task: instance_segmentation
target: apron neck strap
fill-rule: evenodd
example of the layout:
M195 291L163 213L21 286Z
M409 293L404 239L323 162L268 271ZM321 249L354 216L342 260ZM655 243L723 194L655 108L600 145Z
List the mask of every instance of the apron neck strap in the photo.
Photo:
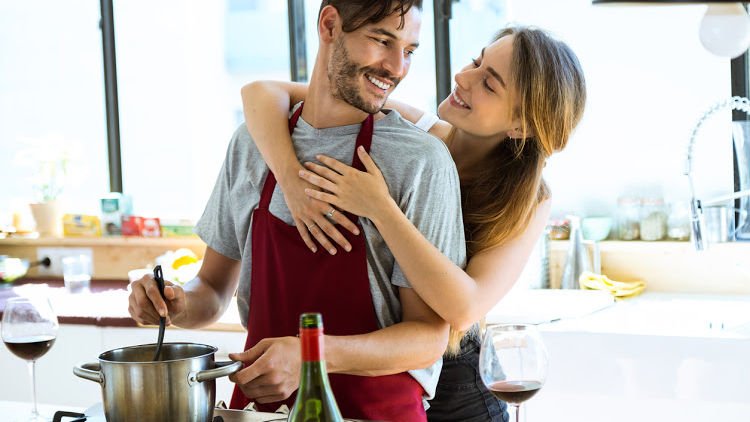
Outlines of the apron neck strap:
M352 167L362 171L366 170L357 153L357 148L362 145L369 154L372 140L374 122L374 118L372 114L368 114L366 118L362 123L356 141L352 162ZM258 209L268 209L274 189L276 185L276 180L274 174L269 170L266 181L263 187ZM289 120L289 127L290 135L292 134L301 115L304 105L304 101L295 111ZM350 214L346 214L352 219Z

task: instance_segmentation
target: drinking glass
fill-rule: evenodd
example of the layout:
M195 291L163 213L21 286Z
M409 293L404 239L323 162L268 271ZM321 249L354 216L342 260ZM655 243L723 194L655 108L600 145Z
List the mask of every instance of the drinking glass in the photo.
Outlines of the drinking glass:
M535 395L545 383L548 367L548 355L540 335L533 325L498 325L488 327L485 333L480 351L479 369L482 380L493 395L509 404L515 411L515 421L520 422L520 408L521 404Z
M92 269L90 256L85 255L65 256L62 261L64 284L70 293L80 293L88 291L90 285Z
M7 301L2 320L2 339L8 349L18 357L27 361L29 370L32 391L33 407L32 413L27 420L32 421L46 420L40 416L37 409L35 374L35 362L51 348L55 341L58 329L58 320L47 298L12 298Z

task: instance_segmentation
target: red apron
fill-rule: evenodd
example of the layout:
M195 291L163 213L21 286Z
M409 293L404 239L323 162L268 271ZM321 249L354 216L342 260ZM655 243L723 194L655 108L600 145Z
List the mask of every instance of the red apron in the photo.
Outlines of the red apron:
M353 335L371 332L379 329L371 295L364 233L360 225L361 235L355 236L347 231L341 230L352 246L352 250L331 255L321 248L315 253L310 251L300 237L295 226L289 225L271 214L268 209L276 183L275 176L269 171L262 192L258 208L254 211L252 221L252 254L251 287L248 322L248 334L245 345L246 351L265 338L298 335L299 315L304 312L320 312L323 317L326 335ZM427 420L422 402L423 388L412 376L405 372L393 375L372 377L335 374L329 374L331 386L343 416L349 418L405 422ZM370 114L363 123L357 138L352 167L365 171L356 153L356 147L362 145L369 153L373 130L373 118ZM230 408L243 409L251 401L235 386ZM296 397L296 392L285 401L268 404L256 404L260 411L275 411L283 402L291 408ZM294 129L303 108L299 107L288 122L291 133ZM353 221L358 221L353 215L346 214Z

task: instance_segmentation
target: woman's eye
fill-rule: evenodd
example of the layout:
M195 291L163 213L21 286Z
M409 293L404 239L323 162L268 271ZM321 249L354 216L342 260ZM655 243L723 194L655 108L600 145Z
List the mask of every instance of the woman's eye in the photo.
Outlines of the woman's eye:
M492 89L487 81L486 77L483 82L484 87L489 91L494 93L495 91Z
M474 67L479 67L481 63L476 59L472 58L474 59L470 59L472 60L472 65L473 63Z

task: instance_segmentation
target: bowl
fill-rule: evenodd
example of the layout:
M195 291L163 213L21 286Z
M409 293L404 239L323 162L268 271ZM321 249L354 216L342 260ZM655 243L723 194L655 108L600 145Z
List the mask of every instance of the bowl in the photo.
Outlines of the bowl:
M606 239L609 235L612 225L612 217L587 217L582 220L581 227L583 237L587 240L600 241Z

